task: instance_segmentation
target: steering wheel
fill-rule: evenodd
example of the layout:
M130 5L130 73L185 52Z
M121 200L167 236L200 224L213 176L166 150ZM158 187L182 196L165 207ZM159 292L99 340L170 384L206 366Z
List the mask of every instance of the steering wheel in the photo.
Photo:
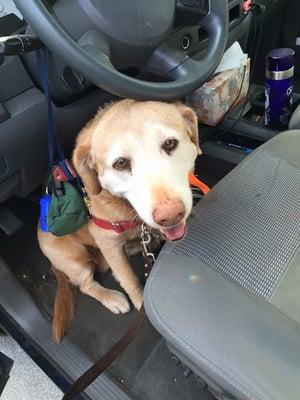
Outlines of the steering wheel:
M138 99L168 100L183 97L200 87L216 69L225 49L228 33L228 0L57 0L52 8L41 0L15 0L16 5L31 27L48 48L60 57L67 65L87 78L90 82L116 95ZM197 54L191 57L185 52L171 46L168 41L173 28L177 11L187 13L205 30L209 37L207 49L204 58ZM155 70L169 81L159 82L151 82L134 78L122 73L118 69L126 67L138 67L144 65L150 72Z

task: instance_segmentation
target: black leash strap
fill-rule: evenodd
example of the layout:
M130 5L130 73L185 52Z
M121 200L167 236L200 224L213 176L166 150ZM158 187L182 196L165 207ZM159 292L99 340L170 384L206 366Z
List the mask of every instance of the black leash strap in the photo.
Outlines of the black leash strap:
M94 381L107 369L128 346L135 338L143 324L146 318L144 307L143 304L139 311L136 319L123 336L114 344L112 348L105 353L100 359L75 382L64 396L62 400L73 400L89 386ZM145 223L142 224L141 241L144 250L143 253L144 264L146 271L145 277L147 278L156 259L155 255L150 251L149 246L151 242L151 235Z
M144 322L146 317L144 306L142 306L135 321L121 338L114 344L112 348L107 351L102 357L75 382L64 396L62 400L73 400L81 393L94 381L107 369L128 346L134 339L138 333Z

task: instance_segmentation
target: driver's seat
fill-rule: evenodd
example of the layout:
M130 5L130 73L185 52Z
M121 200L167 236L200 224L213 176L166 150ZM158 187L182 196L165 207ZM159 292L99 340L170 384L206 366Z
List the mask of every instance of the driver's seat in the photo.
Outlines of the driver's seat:
M153 324L166 340L171 350L187 366L207 383L208 387L219 399L230 398L242 400L299 400L300 396L300 149L300 129L282 133L258 149L219 183L196 207L196 215L191 221L187 238L176 244L169 244L164 247L148 280L145 292L145 305L148 316Z

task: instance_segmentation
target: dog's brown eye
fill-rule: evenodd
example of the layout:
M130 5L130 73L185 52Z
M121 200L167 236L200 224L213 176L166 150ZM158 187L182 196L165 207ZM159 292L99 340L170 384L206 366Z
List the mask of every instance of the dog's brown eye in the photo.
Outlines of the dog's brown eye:
M170 138L165 141L162 146L163 149L169 156L173 150L174 151L177 148L178 144L179 143L177 139L173 138Z
M114 161L113 166L114 169L119 170L130 170L131 168L131 163L129 159L122 157Z

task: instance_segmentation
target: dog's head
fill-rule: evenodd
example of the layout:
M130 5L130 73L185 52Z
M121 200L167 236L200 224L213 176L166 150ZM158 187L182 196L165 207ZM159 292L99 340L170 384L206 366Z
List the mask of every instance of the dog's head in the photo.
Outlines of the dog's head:
M99 194L102 187L117 196L128 200L142 219L149 225L160 230L168 240L176 240L182 238L185 232L185 222L191 211L192 205L192 196L188 180L188 173L193 170L196 157L200 152L198 140L198 127L196 115L192 109L182 104L171 104L151 101L141 102L130 100L124 100L99 112L97 116L84 128L78 139L73 158L74 165L81 176L90 196Z

